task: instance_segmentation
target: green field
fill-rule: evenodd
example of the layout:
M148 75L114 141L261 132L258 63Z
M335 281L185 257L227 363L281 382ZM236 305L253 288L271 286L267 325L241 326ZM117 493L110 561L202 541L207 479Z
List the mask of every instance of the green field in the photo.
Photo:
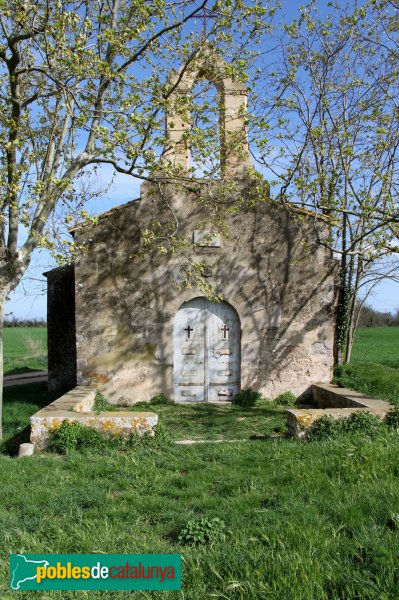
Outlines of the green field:
M8 590L8 552L121 553L181 553L183 560L183 592L169 592L167 597L185 600L221 599L320 600L389 600L399 598L399 432L386 430L375 439L359 436L326 441L305 442L282 438L282 409L272 406L246 410L235 407L154 407L171 437L211 438L258 437L255 441L168 447L159 450L140 448L123 452L110 449L98 453L89 449L61 456L47 453L20 460L0 455L1 490L0 517L0 544L3 549L0 566L0 598L7 600L17 596ZM399 339L399 329L376 329L359 332L350 373L344 369L340 376L351 377L357 385L363 385L361 372L368 374L368 386L378 373L375 389L394 397L398 370L393 365ZM24 428L30 414L53 399L43 383L6 389L5 426L8 437ZM196 547L178 541L178 534L191 519L220 517L225 523L225 538ZM131 598L130 592L18 592L23 600L42 598L72 599ZM164 593L136 592L138 598L162 598Z
M31 370L43 370L47 369L47 329L44 327L11 327L3 329L4 357L4 374L20 373Z
M359 330L356 336L351 364L336 368L335 380L338 384L399 405L399 327L367 328Z
M379 364L389 367L399 369L399 327L382 327L380 328L363 328L359 330L356 335L352 356L352 363L365 362Z

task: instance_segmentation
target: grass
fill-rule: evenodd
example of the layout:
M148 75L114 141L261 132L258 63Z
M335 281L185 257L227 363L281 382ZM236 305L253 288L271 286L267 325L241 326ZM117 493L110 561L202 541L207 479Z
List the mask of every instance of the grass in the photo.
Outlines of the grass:
M396 598L399 581L397 564L399 549L395 518L399 505L399 446L397 434L371 442L364 439L307 444L288 440L185 447L173 446L168 451L156 452L134 451L125 453L106 451L99 456L88 451L63 458L45 455L19 461L1 456L2 492L0 541L4 556L7 552L120 553L181 553L183 557L183 593L169 593L168 597L201 600L209 597L247 600L262 598L305 600L343 598ZM220 517L226 522L228 534L225 541L195 548L178 542L178 534L190 519ZM120 593L47 592L44 598L130 598L130 593ZM13 598L8 589L8 561L3 559L0 569L1 598ZM162 597L162 593L136 593L139 598ZM24 600L38 598L35 592L19 593Z
M43 327L13 327L11 328L4 328L3 332L4 354L4 374L14 374L37 370L47 370L47 329Z
M19 386L5 387L3 391L4 395L3 404L3 440L9 452L14 453L17 449L19 444L24 441L28 441L29 433L26 429L29 424L29 417L36 412L60 396L60 391L47 391L47 383L43 382Z
M370 328L360 329L357 333L354 346L352 360L349 365L340 366L336 368L334 381L343 387L347 387L364 393L370 396L383 399L394 404L399 404L399 327Z
M380 328L365 328L359 329L356 335L351 362L354 363L373 363L378 364L399 370L399 327L382 327Z
M159 415L159 421L166 429L172 440L226 440L265 439L286 433L287 427L286 411L284 407L278 407L266 400L261 407L246 408L230 404L221 405L197 404L152 404L147 402L139 403L133 406L118 406L109 404L102 394L97 393L93 410L97 412L104 411L130 410L153 411Z
M286 428L286 413L284 409L270 406L255 408L241 408L236 406L194 405L172 405L151 406L151 409L159 415L159 420L165 427L173 439L178 440L184 439L203 440L226 440L259 439L271 437L274 433L285 432Z
M282 437L271 438L273 430L281 427L283 410L273 406L245 410L237 407L161 406L150 408L160 415L160 420L174 438L247 438L254 434L265 437L259 441L172 447L158 451L141 448L124 452L108 449L99 455L89 449L63 457L46 453L20 460L0 455L1 490L0 519L0 543L3 550L0 565L0 597L5 600L14 598L8 583L8 552L36 553L47 552L80 553L98 552L117 553L180 553L183 559L183 591L168 593L168 598L186 600L220 599L327 600L390 600L399 597L399 438L397 432L386 432L374 440L358 437L307 443ZM52 399L41 383L6 389L5 426L8 436L26 425L29 414ZM388 338L379 330L373 330L382 340L379 364L372 345L368 356L366 343L351 367L357 369L357 384L362 385L367 375L369 383L379 374L370 365L382 368L386 374L385 386L390 397L396 392L388 386L397 368L383 362L395 358L391 347L398 338ZM226 539L209 545L189 546L178 541L179 534L188 521L202 517L223 519L227 528ZM131 598L130 592L72 592L45 592L42 598L69 599ZM162 592L135 592L139 599L163 598ZM37 592L18 592L22 600L37 599ZM379 380L374 390L381 392L383 381Z

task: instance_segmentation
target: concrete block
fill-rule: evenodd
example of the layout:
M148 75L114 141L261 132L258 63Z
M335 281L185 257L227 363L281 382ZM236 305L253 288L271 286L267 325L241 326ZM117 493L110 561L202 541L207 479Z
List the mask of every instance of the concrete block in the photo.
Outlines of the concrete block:
M141 435L145 433L154 434L154 429L158 420L158 415L152 412L122 411L109 412L105 411L98 414L91 411L95 398L96 390L86 386L78 386L35 414L30 418L31 430L31 444L43 450L47 445L52 433L61 426L64 421L79 422L88 427L94 428L105 435L121 435L127 437L133 433Z
M352 414L359 411L371 413L383 419L392 407L389 403L378 399L370 398L358 392L344 388L340 388L333 384L318 383L312 385L313 394L319 408L315 409L291 409L287 410L287 414L288 432L290 436L301 438L305 438L310 428L315 421L323 416L327 415L335 419L340 419L347 418Z
M20 445L18 453L18 458L27 457L32 456L34 452L34 444L32 443L24 443Z

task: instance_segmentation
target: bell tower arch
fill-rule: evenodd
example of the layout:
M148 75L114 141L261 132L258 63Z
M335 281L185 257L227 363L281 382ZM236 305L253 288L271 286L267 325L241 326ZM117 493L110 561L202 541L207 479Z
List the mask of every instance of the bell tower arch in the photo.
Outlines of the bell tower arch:
M188 67L182 67L171 82L173 90L168 100L166 115L166 136L167 142L162 155L162 165L178 168L182 174L187 174L190 167L190 125L191 119L189 99L195 82L201 78L206 79L214 84L219 95L219 123L221 170L222 178L241 178L252 165L249 150L246 120L248 90L244 84L233 80L229 75L229 65L223 60L212 52L208 51L199 58L195 59Z

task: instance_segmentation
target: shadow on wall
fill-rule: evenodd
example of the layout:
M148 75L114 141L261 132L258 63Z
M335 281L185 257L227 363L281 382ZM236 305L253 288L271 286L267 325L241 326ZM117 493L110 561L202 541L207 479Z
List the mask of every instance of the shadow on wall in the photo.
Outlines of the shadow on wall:
M312 368L319 363L327 374L331 369L334 300L334 273L336 264L325 250L318 247L312 233L313 219L300 220L281 207L265 200L254 203L250 186L217 202L209 189L197 194L175 185L165 187L161 195L152 193L149 187L144 189L143 200L111 212L95 226L82 228L76 234L77 242L89 245L89 251L76 261L76 295L78 371L84 376L80 383L90 379L105 386L112 380L123 384L123 372L128 364L134 365L124 384L143 390L144 395L163 391L171 396L171 372L173 368L173 322L178 308L185 302L205 294L199 285L190 288L190 272L196 271L205 286L209 285L238 311L243 328L242 386L279 393L298 385L305 389L312 378ZM219 231L222 236L222 247L192 247L193 229ZM172 240L165 234L173 229L178 229ZM198 266L199 262L206 268L202 271Z

